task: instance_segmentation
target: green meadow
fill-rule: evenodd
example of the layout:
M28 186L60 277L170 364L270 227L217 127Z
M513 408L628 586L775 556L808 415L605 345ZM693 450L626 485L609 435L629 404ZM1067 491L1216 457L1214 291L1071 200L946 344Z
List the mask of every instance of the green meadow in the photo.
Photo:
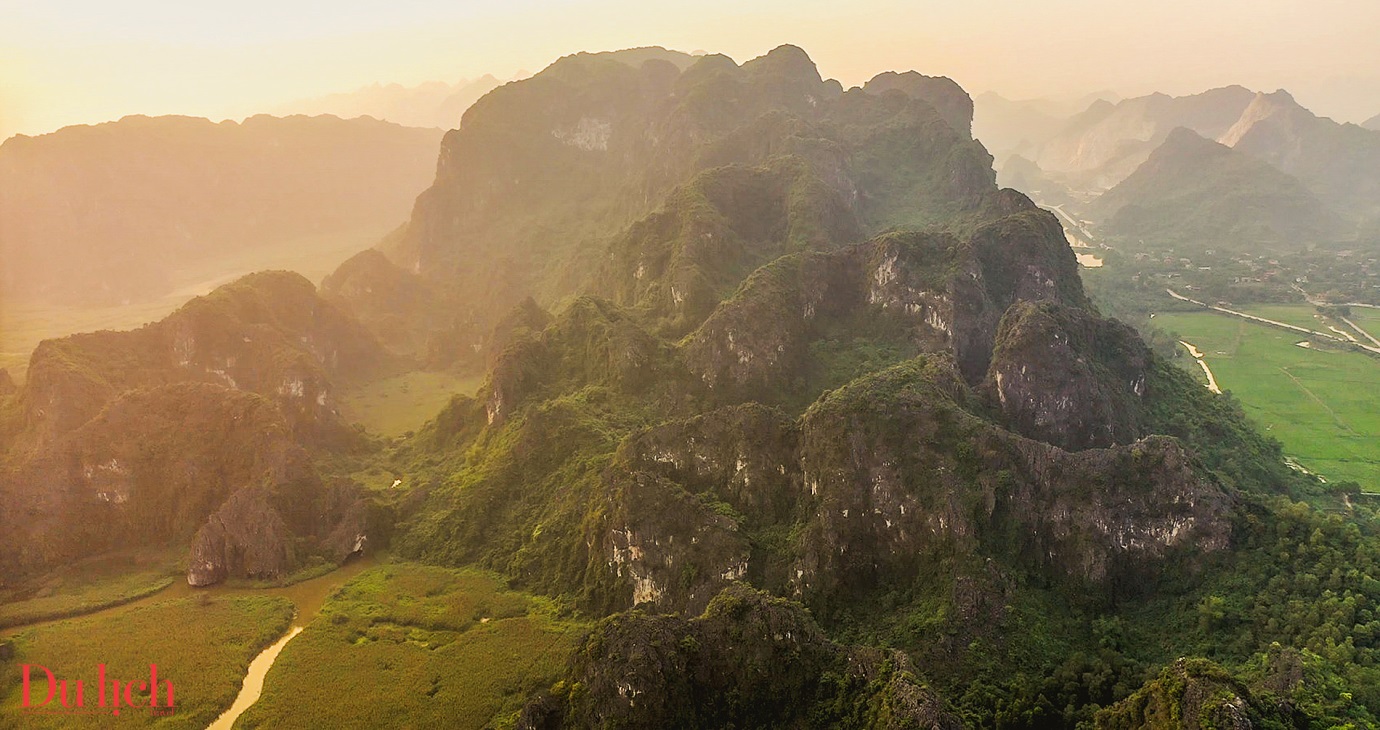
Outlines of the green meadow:
M418 429L437 414L454 394L472 395L483 382L482 376L462 376L447 372L430 372L414 371L374 382L344 393L340 398L342 414L349 421L360 424L372 433L391 438L397 437Z
M1365 492L1380 492L1380 359L1314 341L1308 348L1297 345L1305 340L1305 335L1213 312L1159 313L1155 326L1201 349L1221 388L1235 396L1260 427L1283 444L1286 453L1301 465L1331 482L1357 481ZM1318 326L1310 306L1256 308L1250 313L1304 326L1327 332L1326 325Z
M108 727L204 728L234 701L251 658L285 632L294 613L291 601L277 596L219 596L203 592L195 596L122 607L95 615L27 628L1 641L9 641L14 656L0 663L0 726L31 728ZM133 696L144 707L107 716L95 705L97 666L105 663L108 679L147 681L151 664L159 665L159 678L173 681L176 708L171 716L153 716L147 706L148 690ZM85 704L91 715L35 714L22 709L22 664L47 666L58 679L84 680ZM75 702L75 681L69 681L69 700ZM37 687L46 694L46 676L40 675Z
M334 593L304 632L287 645L267 676L263 696L237 721L235 728L305 728L389 726L475 728L511 726L527 697L553 684L588 624L569 617L551 600L508 590L496 575L469 569L456 570L397 562L366 571Z
M183 572L178 560L182 551L139 551L113 554L65 567L21 585L0 590L0 629L51 619L86 614L111 606L123 604L157 593L174 583Z

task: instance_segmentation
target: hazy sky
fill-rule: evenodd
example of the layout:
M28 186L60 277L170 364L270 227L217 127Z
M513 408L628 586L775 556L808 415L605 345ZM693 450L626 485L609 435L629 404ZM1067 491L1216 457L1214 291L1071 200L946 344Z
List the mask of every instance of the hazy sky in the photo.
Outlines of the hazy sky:
M1041 3L1017 0L829 0L700 0L671 3L625 0L506 0L495 2L239 0L220 4L195 0L0 0L0 135L46 132L67 124L105 121L134 113L241 117L295 100L382 82L415 83L539 69L564 53L648 45L726 53L741 62L786 42L801 45L825 74L854 85L885 69L950 75L973 94L992 89L1010 97L1077 94L1106 88L1129 96L1159 90L1179 95L1235 82L1266 91L1287 87L1305 106L1343 121L1360 121L1380 111L1380 0L1048 0Z

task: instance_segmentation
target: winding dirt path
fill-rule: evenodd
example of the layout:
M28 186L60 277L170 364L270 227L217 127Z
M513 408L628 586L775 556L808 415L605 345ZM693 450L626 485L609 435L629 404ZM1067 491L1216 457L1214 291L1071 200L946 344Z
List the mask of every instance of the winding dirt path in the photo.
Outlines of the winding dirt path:
M1180 341L1180 344L1184 346L1202 369L1208 380L1207 386L1210 391L1217 394L1223 394L1210 368L1204 359L1204 354L1193 345L1185 341Z

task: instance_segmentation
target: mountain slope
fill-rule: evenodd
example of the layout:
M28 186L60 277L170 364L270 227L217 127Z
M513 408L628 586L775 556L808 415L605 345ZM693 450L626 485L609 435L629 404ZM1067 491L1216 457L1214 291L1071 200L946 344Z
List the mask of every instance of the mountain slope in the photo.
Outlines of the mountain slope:
M1380 133L1349 124L1343 125L1315 115L1296 103L1287 92L1279 91L1272 94L1258 94L1233 127L1222 135L1221 141L1233 148L1261 159L1299 179L1323 201L1354 218L1373 219L1380 215Z
M436 182L421 196L407 229L381 247L392 263L443 288L453 320L441 328L452 344L434 349L461 353L482 341L498 318L527 296L546 306L599 281L599 291L632 298L639 265L665 266L614 255L613 271L601 255L611 240L640 234L629 226L660 209L661 219L641 225L676 226L701 238L672 246L675 268L699 294L683 306L705 314L704 291L720 297L756 265L787 249L825 245L851 225L847 240L896 224L918 224L978 213L991 197L990 157L963 131L956 131L932 104L911 95L914 89L881 96L860 90L844 93L837 82L824 80L802 50L787 46L740 66L722 55L697 58L683 70L656 54L636 67L599 53L565 57L530 79L500 87L479 101L443 143ZM779 182L776 194L738 199L728 196L726 164L760 168ZM960 107L968 98L939 83ZM681 309L668 287L661 295ZM669 319L684 318L685 312L667 311ZM674 326L686 330L694 317Z
M1371 130L1380 131L1380 115L1377 115L1369 119L1362 123L1360 126Z
M1226 248L1257 252L1297 250L1319 243L1331 242L1344 231L1336 213L1330 210L1297 179L1245 153L1203 138L1188 129L1176 128L1134 173L1094 201L1088 209L1108 232L1131 240L1152 240L1158 244L1172 244L1196 248Z
M318 297L310 282L290 272L259 272L195 299L164 320L133 331L89 333L43 342L32 356L29 379L0 412L0 573L11 580L109 550L148 545L192 546L188 580L199 586L231 576L273 578L291 573L312 554L338 561L367 541L366 508L355 485L324 481L307 450L357 451L364 441L337 413L334 396L339 385L374 375L390 366L390 358L362 326Z
M0 146L0 255L7 264L0 272L0 295L12 301L38 300L68 304L108 304L155 299L189 282L178 279L180 269L214 267L216 275L246 273L260 267L282 246L324 237L379 237L405 220L415 197L433 175L440 131L411 129L373 120L259 116L237 123L182 117L132 117L102 125L70 127L39 137L16 136Z
M1041 146L1034 160L1042 169L1067 175L1072 183L1093 189L1108 189L1132 173L1168 135L1175 128L1184 127L1210 139L1216 139L1233 125L1253 98L1253 92L1238 86L1232 86L1183 97L1174 97L1158 94L1124 100L1117 103L1099 102L1068 121L1060 132Z

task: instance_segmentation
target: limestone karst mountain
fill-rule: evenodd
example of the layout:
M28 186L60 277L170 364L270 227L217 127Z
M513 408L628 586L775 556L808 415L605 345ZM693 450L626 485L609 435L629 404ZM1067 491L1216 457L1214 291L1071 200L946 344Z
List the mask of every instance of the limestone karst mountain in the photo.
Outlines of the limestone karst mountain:
M340 418L335 399L338 386L384 373L391 359L361 326L317 296L310 281L289 272L259 272L196 299L162 321L133 331L82 334L42 343L31 358L27 383L9 398L0 422L0 449L6 454L0 474L0 572L10 581L42 569L117 548L197 542L188 579L199 585L229 576L279 577L300 566L310 550L340 560L366 535L364 506L356 487L324 481L306 449L346 451L363 447L363 437Z
M1039 147L1055 135L1070 118L1085 111L1095 103L1120 101L1120 97L1109 91L1099 92L1074 98L1043 98L1012 100L994 92L989 91L974 97L973 133L999 161L1013 154L1029 157L1036 153Z
M1134 173L1097 199L1088 208L1092 216L1101 222L1105 231L1133 240L1151 240L1158 244L1183 246L1185 251L1214 247L1260 252L1297 250L1337 240L1348 231L1338 213L1321 202L1300 180L1243 151L1204 138L1185 128L1175 129Z
M637 611L723 617L718 602L753 605L733 592L738 581L804 603L826 630L890 636L891 621L918 620L930 627L901 641L921 671L958 693L983 670L1087 638L1060 626L1029 627L1053 600L1081 618L1141 602L1189 600L1219 565L1238 561L1239 516L1299 486L1272 444L1253 433L1242 417L1147 349L1130 328L1099 316L1082 290L1074 257L1054 216L993 182L991 159L962 127L947 83L899 74L848 92L821 77L801 49L785 47L743 64L707 55L683 69L653 60L635 66L588 55L566 57L531 79L502 87L477 103L444 143L436 184L422 196L405 232L349 263L327 282L325 295L379 330L395 312L454 311L457 317L420 324L398 346L488 371L476 397L456 397L398 456L432 485L400 512L393 548L412 559L495 569L526 589L567 596L594 614L618 614L573 662L565 688L533 701L524 716L533 728L638 722L646 708L612 687L633 687L676 702L718 694L703 670L741 657L675 617L645 625ZM781 703L765 685L743 704L727 700L704 711L724 722L747 722L755 710L784 723L803 707ZM685 647L644 666L614 648L653 634ZM795 650L835 656L841 650L802 640ZM721 631L751 631L755 608ZM1069 711L1090 719L1089 704Z
M1380 133L1349 124L1344 125L1316 115L1301 106L1285 90L1268 94L1257 94L1236 123L1220 138L1224 144L1262 160L1299 179L1323 201L1352 218L1373 219L1380 215Z
M997 187L990 154L970 135L967 95L943 77L887 73L854 90L823 77L804 50L786 45L747 62L654 49L570 56L478 100L442 142L434 180L401 230L342 264L320 289L282 272L251 276L144 330L51 340L39 348L25 386L0 400L7 468L0 517L29 549L0 553L25 569L129 533L68 533L40 516L55 500L91 515L121 515L122 504L161 507L181 516L147 538L188 547L192 582L281 573L312 554L331 559L376 539L400 559L481 568L599 622L568 659L562 682L513 688L531 698L513 722L524 728L652 726L737 727L1142 727L1187 708L1216 720L1293 718L1301 726L1375 722L1380 546L1374 526L1310 508L1323 486L1286 466L1278 444L1257 432L1232 399L1213 394L1091 303L1058 219L1018 191ZM343 381L376 377L400 361L484 373L475 395L455 395L423 429L385 443L340 428L333 399ZM1109 121L1104 137L1133 128L1134 154L1183 148L1228 172L1253 157L1160 125L1181 117L1229 130L1254 95L1234 88L1185 103L1147 100L1089 113ZM406 486L367 493L337 475L372 466L407 474ZM1127 158L1090 151L1097 170ZM1234 115L1218 109L1217 97L1243 98ZM1275 660L1297 647L1299 672Z
M1113 103L1101 100L1069 120L1059 132L1039 147L1038 154L1032 158L1044 170L1065 175L1076 187L1103 191L1129 176L1175 128L1184 127L1212 140L1221 136L1237 121L1255 94L1241 86L1231 86L1182 97L1154 94Z

